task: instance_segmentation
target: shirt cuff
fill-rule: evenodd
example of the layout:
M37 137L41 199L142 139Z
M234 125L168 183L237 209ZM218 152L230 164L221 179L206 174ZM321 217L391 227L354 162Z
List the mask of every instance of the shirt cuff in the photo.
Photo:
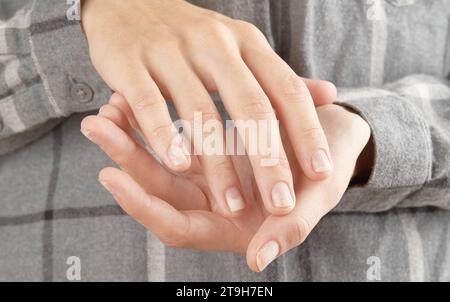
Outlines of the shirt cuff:
M385 90L371 89L351 89L338 92L339 103L350 108L364 118L371 128L375 151L374 165L369 179L365 187L370 188L389 188L419 186L423 185L431 178L432 164L431 136L429 129L413 104L400 95Z
M111 91L100 77L92 65L90 60L87 41L82 30L80 22L76 20L69 20L78 17L80 12L76 4L66 4L66 1L54 0L40 0L35 2L31 15L30 36L30 46L34 63L42 81L53 114L52 118L66 117L73 113L90 111L100 108L110 97Z

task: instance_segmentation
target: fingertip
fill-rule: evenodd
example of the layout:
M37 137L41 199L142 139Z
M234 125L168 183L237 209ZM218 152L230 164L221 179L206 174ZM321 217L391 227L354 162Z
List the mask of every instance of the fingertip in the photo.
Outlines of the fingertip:
M270 239L262 240L260 239L255 241L250 244L247 254L247 263L249 267L253 272L257 273L262 272L281 255L281 245L277 240L268 238Z
M120 174L121 172L119 169L111 167L105 167L99 172L98 177L99 181L101 182L103 182L101 181L110 183L114 181L116 176Z
M86 129L86 130L91 128L94 121L95 121L96 117L96 116L91 115L83 118L80 125L81 127L81 129Z
M333 169L333 164L327 148L323 147L325 148L320 148L313 152L309 159L303 159L301 162L302 169L307 178L313 181L321 181L326 179L332 175Z
M101 185L112 195L117 202L121 201L120 200L119 196L118 196L116 187L117 185L117 181L115 178L117 174L117 169L110 167L108 167L101 170L98 175L98 180Z
M104 104L106 105L102 105L99 110L98 115L101 116L108 118L110 118L113 112L112 109L113 111L112 105L108 104Z
M172 140L170 145L167 151L167 155L166 159L167 165L172 171L181 173L185 172L189 169L191 165L191 161L190 154L187 148L184 139L180 135L176 135Z
M81 121L80 128L80 132L89 140L95 144L97 144L97 140L95 134L95 129L96 129L95 125L97 121L97 117L95 116L87 116Z
M112 94L109 100L109 104L119 104L125 101L125 98L120 94L116 92Z
M289 213L294 209L296 202L295 192L291 189L293 185L289 185L287 182L281 181L273 185L270 196L271 198L271 202L266 204L266 210L273 215L277 216L281 216L285 215Z
M332 82L323 80L316 80L304 78L301 78L306 84L310 92L316 106L320 106L332 103L336 101L337 95L337 88Z
M321 90L323 93L323 99L329 101L326 103L332 103L336 101L337 95L337 88L332 82L326 81L321 81L320 84L322 89Z
M337 89L335 85L331 82L327 81L321 81L316 81L314 89L312 89L311 93L314 100L314 102L316 106L320 106L334 103L336 101L337 95Z

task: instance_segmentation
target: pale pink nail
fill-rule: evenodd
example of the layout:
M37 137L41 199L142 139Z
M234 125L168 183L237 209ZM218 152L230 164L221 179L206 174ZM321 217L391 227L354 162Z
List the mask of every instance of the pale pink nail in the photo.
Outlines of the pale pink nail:
M292 197L291 192L287 184L283 182L278 182L272 189L272 198L273 206L277 208L283 208L292 207L294 204L294 200Z
M236 187L231 187L226 191L225 195L227 204L231 212L236 212L246 207L245 206L244 200L238 188Z
M312 165L314 172L318 173L322 173L331 171L332 169L330 161L325 151L323 150L318 150L313 154L312 159Z
M187 156L188 152L184 144L184 142L181 136L176 136L172 141L172 143L170 147L169 146L168 155L169 159L174 166L179 166L187 163L188 162L188 158Z
M273 240L268 242L267 242L258 252L256 256L257 268L258 266L259 271L262 271L278 256L279 252L279 246L277 242Z

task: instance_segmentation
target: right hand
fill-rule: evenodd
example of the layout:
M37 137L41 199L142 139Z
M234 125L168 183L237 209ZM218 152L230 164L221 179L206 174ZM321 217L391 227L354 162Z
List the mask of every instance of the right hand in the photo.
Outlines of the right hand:
M214 209L215 201L196 156L192 157L192 168L184 175L175 175L169 172L155 160L151 154L134 138L131 125L128 123L130 110L125 100L117 98L118 106L109 104L101 108L99 115L86 117L82 123L82 128L91 132L91 138L115 162L120 165L121 169L107 168L100 171L99 180L113 195L122 208L131 216L146 227L164 243L170 246L208 250L246 253L249 266L255 271L261 271L278 256L297 246L303 242L321 218L337 205L346 189L355 169L357 160L369 140L370 134L370 127L361 117L337 105L320 106L317 111L326 134L335 160L335 169L330 177L322 181L311 181L306 177L293 157L292 147L283 130L283 139L293 171L297 203L293 211L283 217L270 215L264 210L248 158L244 156L231 156L243 186L243 192L249 202L239 217L229 218L224 217Z
M191 160L181 138L171 121L165 99L172 99L182 120L192 121L195 112L201 112L204 122L208 120L220 120L220 116L210 97L210 92L218 92L233 120L276 120L274 108L288 133L298 161L307 177L313 180L322 180L330 175L332 167L328 144L318 119L309 89L318 83L302 79L274 52L262 33L254 26L246 22L232 19L214 12L200 8L180 0L82 0L82 24L87 37L93 64L111 89L124 96L130 106L147 142L170 170L178 172L186 171L191 166ZM265 208L272 214L281 215L290 212L295 206L293 178L278 130L274 133L262 133L266 137L275 137L279 156L278 164L270 167L261 164L262 155L250 155L249 158ZM218 209L226 216L236 216L245 204L240 183L231 159L224 154L199 157ZM330 97L324 102L334 102L336 93L335 88L331 83L321 82Z

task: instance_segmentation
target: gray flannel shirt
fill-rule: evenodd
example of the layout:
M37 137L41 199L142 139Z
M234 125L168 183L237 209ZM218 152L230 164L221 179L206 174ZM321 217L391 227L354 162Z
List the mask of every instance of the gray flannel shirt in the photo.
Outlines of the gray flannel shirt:
M68 3L58 0L0 0L0 280L67 280L68 259L73 255L81 259L81 280L213 281L218 280L320 281L371 280L371 268L374 263L380 264L380 279L386 281L450 280L450 117L450 0L247 0L199 0L194 3L255 24L263 31L277 52L302 76L330 80L339 87L339 101L346 106L350 106L370 124L376 149L375 167L366 186L349 188L338 207L323 219L306 242L274 262L264 273L254 274L247 269L244 258L235 254L209 253L167 248L120 210L109 195L97 184L97 173L102 167L112 164L100 150L79 135L79 125L83 116L106 102L111 92L98 75L90 63L86 41L78 23L67 19Z

